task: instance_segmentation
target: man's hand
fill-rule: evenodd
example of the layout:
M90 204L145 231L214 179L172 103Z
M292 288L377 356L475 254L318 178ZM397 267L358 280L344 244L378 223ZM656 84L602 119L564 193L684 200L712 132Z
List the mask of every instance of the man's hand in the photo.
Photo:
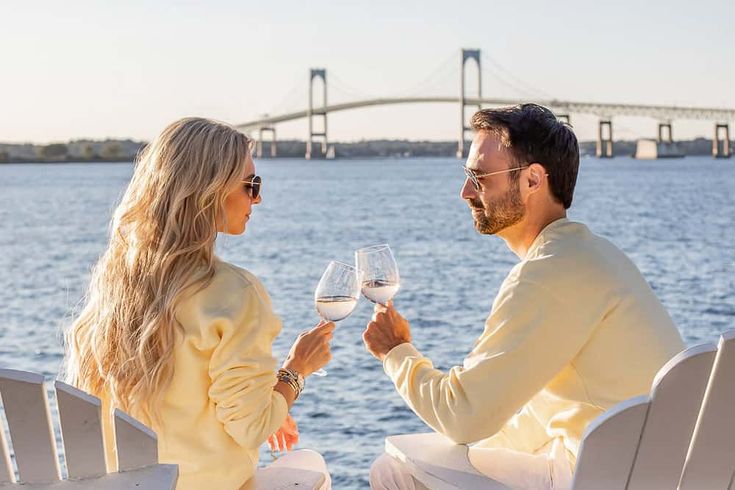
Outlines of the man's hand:
M294 444L298 443L299 437L298 427L294 419L288 414L282 426L273 434L268 439L268 444L272 452L285 451L291 451Z
M375 304L374 313L372 318L363 334L363 338L367 351L382 362L390 350L403 343L411 342L411 338L409 322L397 312L393 306L392 301L386 306Z

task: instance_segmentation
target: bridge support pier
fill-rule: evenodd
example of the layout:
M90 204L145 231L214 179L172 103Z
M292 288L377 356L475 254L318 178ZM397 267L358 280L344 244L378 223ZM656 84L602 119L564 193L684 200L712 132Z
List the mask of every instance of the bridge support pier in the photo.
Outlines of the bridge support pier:
M714 158L728 158L731 156L730 149L730 141L729 124L725 123L716 123L715 127L712 152ZM721 133L724 133L723 138L720 138Z
M270 158L275 158L277 153L276 142L276 132L274 127L260 127L259 130L259 134L258 139L256 145L256 158L264 158L264 153L263 149L264 145L264 132L271 132L271 139L269 153Z
M598 135L596 147L596 156L599 158L613 158L613 133L611 120L600 120L599 122Z
M328 143L327 132L327 92L326 69L315 69L310 69L309 86L309 105L307 113L308 120L309 136L307 140L305 159L322 158L326 156ZM323 85L323 107L316 109L314 108L313 99L313 87L315 78L321 78ZM321 117L323 124L323 131L315 131L314 126L314 117ZM322 138L321 143L321 148L318 152L314 150L314 142L315 138Z
M458 159L462 159L467 156L468 150L465 146L465 133L472 129L467 126L465 110L465 106L474 106L477 110L481 110L481 104L468 104L465 89L465 68L467 60L472 59L476 61L478 69L477 99L482 99L481 66L480 49L462 49L461 54L461 79L460 102L460 133L456 155Z
M672 125L669 121L665 123L659 123L658 128L658 143L666 143L673 144L673 138ZM666 138L664 138L664 133L666 133Z

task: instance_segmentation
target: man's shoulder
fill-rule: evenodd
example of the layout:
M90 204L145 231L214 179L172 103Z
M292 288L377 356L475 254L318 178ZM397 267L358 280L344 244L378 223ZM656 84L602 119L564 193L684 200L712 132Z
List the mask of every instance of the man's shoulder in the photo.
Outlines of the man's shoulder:
M625 253L608 239L591 231L587 225L577 222L568 221L548 234L526 262L530 264L554 265L567 262L582 263L587 262L591 266L605 267L610 261L620 260L629 261Z
M530 256L516 265L509 275L508 280L512 282L536 283L547 288L563 286L574 287L586 287L592 279L597 283L618 280L622 272L638 272L636 267L623 251L607 239L592 232L585 224L570 221L559 226L546 236Z

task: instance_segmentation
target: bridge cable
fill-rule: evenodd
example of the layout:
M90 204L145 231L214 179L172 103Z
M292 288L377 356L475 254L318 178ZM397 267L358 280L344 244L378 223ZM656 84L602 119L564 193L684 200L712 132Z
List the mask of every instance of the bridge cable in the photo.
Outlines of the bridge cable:
M436 85L438 80L443 83L447 76L453 74L458 74L457 67L458 67L457 58L457 52L453 52L441 61L426 77L416 84L393 94L396 97L406 96L427 95L419 92L426 90L431 87L430 83Z
M520 90L539 98L554 99L551 95L544 91L524 81L515 75L487 53L483 52L480 57L497 70L494 74L496 78L504 77L506 76L510 78L516 90ZM501 76L498 72L505 74Z
M536 100L545 98L534 92L529 91L521 88L512 82L508 80L501 75L495 72L488 72L488 78L500 83L503 86L511 90L512 97L516 96L513 94L520 94L522 98L532 100Z
M308 96L307 89L304 81L297 81L274 107L271 114L278 114L282 112L294 112L301 109L306 106L306 101ZM297 96L301 104L296 102Z
M347 96L359 99L370 99L372 96L354 87L349 83L345 81L335 73L328 71L327 75L328 83L328 89L330 92L333 88Z

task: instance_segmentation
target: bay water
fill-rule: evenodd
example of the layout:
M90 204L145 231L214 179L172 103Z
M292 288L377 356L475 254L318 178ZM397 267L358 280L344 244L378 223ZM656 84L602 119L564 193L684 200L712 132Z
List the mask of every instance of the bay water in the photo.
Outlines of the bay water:
M479 235L473 228L470 211L458 195L465 177L457 159L363 159L326 161L256 160L257 172L264 177L263 203L255 207L244 236L220 236L217 247L220 256L255 273L267 287L285 327L274 345L274 354L282 360L298 333L318 323L312 294L329 260L352 262L355 248L389 242L399 264L402 286L395 300L396 307L411 322L414 344L442 370L460 363L478 337L500 283L517 260L499 238ZM633 259L673 317L688 345L715 340L722 331L735 327L735 161L693 156L678 160L641 161L620 157L610 160L583 158L570 219L585 222L593 231L611 240ZM60 331L68 325L88 283L90 269L106 246L110 216L133 172L132 164L0 164L0 367L42 372L49 380L57 376L63 356ZM336 488L366 488L369 464L382 451L385 435L429 430L403 403L377 361L364 350L361 334L372 313L372 304L363 299L351 316L339 323L333 340L333 358L326 378L312 377L292 411L301 431L300 447L310 447L325 455ZM271 457L263 450L261 463L268 463Z

